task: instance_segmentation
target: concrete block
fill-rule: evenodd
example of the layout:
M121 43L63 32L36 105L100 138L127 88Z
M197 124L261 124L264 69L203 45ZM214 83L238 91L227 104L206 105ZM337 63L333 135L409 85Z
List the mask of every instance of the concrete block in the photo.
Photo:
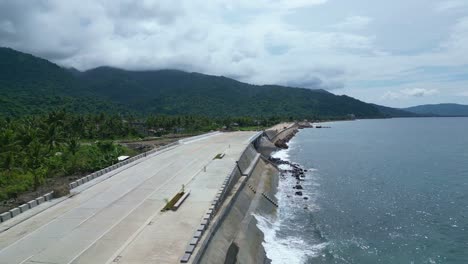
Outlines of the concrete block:
M44 203L45 202L45 198L42 196L40 197L39 197L35 199L38 205Z
M89 174L86 178L88 182L89 181L93 180L93 177L90 175Z
M83 184L87 182L88 182L88 181L87 177L82 177L84 178L81 178Z
M79 179L76 181L78 186L82 185L84 183L83 179Z
M199 238L197 238L193 237L189 243L189 245L197 245L199 241Z
M185 253L189 253L192 254L194 252L195 248L195 246L193 245L188 245L186 248Z
M17 208L14 208L10 210L9 211L11 215L11 217L14 217L20 214L21 213L20 208L16 207Z
M197 231L203 231L201 232L205 231L206 227L207 226L203 225L200 224L197 228L196 232Z
M3 222L4 222L10 219L11 217L11 216L10 212L6 212L1 214L0 215L0 221Z
M46 201L51 201L53 198L53 192L50 192L46 194L45 193L44 197Z
M201 237L203 233L202 231L196 231L193 237L196 238L201 238Z
M209 219L204 219L201 221L201 225L205 225L205 229L207 227L209 223Z
M181 263L187 263L189 260L191 256L191 254L189 253L185 253L180 260Z
M208 213L207 213L203 216L203 220L206 220L204 219L210 220L212 215Z
M31 209L37 206L37 204L36 200L31 200L33 201L30 201L27 203L30 209Z
M23 204L18 207L20 209L21 213L23 213L28 210L29 210L29 205L27 204Z
M74 182L70 183L70 189L76 188L78 186L77 182Z

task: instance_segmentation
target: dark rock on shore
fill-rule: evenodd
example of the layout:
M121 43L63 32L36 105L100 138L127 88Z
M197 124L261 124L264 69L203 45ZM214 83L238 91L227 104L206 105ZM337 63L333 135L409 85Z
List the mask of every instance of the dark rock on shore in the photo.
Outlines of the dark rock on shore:
M297 133L300 130L296 129L291 132L293 133L288 134L285 138L277 140L275 143L275 146L282 149L287 149L290 147L287 144Z
M298 191L294 193L296 194L294 195L298 196L302 196L303 195L302 191Z

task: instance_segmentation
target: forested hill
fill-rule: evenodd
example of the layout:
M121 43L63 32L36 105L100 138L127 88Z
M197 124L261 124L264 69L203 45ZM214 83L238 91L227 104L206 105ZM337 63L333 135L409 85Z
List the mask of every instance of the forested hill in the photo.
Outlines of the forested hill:
M427 115L446 116L468 116L468 105L452 104L433 104L431 105L423 105L402 109L409 112L413 112L414 113Z
M101 67L82 73L79 77L83 83L101 97L127 105L131 108L144 113L183 114L196 114L212 116L223 115L241 116L246 115L265 115L307 117L318 115L326 117L344 116L348 114L354 114L361 117L379 116L378 110L373 106L346 96L337 96L327 92L314 90L270 85L266 86L255 86L224 77L212 76L196 73L189 73L173 70L145 71L127 71L106 67Z
M356 117L381 117L386 116L376 106L368 104L347 96L338 96L325 91L271 85L259 86L243 83L229 78L171 70L147 71L129 71L107 67L101 67L84 72L64 69L46 60L6 48L0 48L0 115L20 115L46 112L56 107L65 108L73 112L112 112L116 113L129 112L144 114L188 114L212 116L279 116L301 118L328 117L343 117L353 113Z
M23 53L7 48L0 48L0 116L20 116L28 114L42 114L47 113L58 108L64 108L75 113L121 112L130 111L124 107L114 102L107 101L102 98L96 98L92 92L87 90L75 76L70 71L48 61L28 54Z

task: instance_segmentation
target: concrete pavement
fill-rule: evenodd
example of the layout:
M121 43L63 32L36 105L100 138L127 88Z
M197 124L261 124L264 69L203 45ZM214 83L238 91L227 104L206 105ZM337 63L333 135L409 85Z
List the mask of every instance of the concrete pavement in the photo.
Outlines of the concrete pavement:
M234 132L214 135L209 137L185 142L181 145L169 150L151 155L136 165L123 168L119 171L110 172L113 176L105 180L90 182L82 186L76 195L0 233L0 264L27 263L88 263L178 263L189 241L211 203L226 176L230 172L255 132ZM159 212L165 203L164 199L169 199L180 190L182 185L192 193L177 211ZM226 153L223 159L212 160L219 153Z

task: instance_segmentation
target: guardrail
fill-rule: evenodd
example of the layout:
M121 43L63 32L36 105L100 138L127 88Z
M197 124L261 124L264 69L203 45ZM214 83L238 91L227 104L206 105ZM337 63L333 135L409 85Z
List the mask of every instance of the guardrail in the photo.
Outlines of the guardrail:
M289 129L293 129L297 128L298 124L296 123L294 123L290 125L286 128L281 131L275 135L270 139L272 142L281 134L285 132L291 130Z
M184 139L179 140L178 142L181 144L189 143L195 141L200 140L206 137L208 137L214 135L220 134L222 132L216 131L212 132L211 132L196 136Z
M171 147L175 146L179 144L178 142L175 142L170 144L148 151L140 154L136 156L132 157L100 170L83 177L69 184L69 189L71 190L81 185L99 177L109 172L131 163L142 158L146 157L150 155L168 148Z
M53 199L53 192L50 192L46 194L38 197L37 198L19 206L12 209L7 212L0 214L0 222L4 222L19 215L20 214L25 212L41 204L51 200Z
M217 131L208 133L180 140L176 142L151 150L117 163L85 176L69 184L68 187L71 190L103 175L135 161L148 156L155 153L163 150L180 144L187 143L220 133L219 131ZM26 203L12 209L7 212L0 214L0 223L8 220L17 216L22 213L35 207L40 204L53 199L53 192L50 192Z

